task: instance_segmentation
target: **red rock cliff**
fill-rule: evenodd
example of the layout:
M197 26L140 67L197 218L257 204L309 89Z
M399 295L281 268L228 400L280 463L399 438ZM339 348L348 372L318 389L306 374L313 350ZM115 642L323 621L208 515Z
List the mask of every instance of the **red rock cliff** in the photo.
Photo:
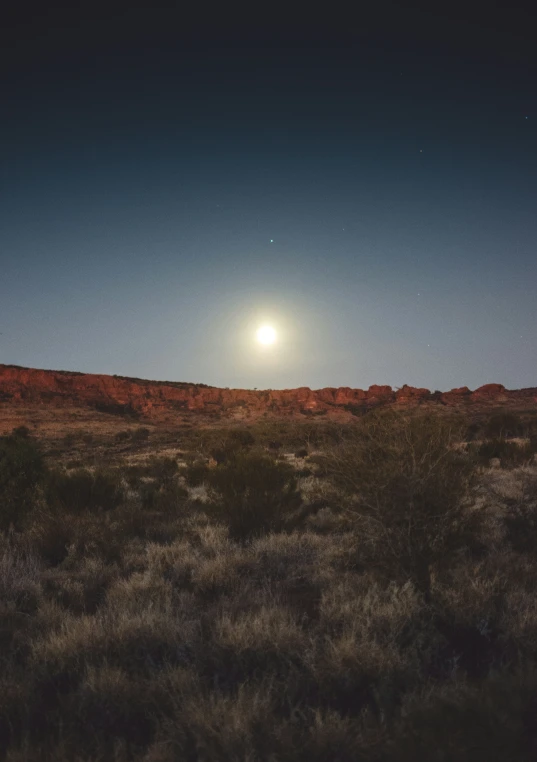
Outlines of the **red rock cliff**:
M455 407L495 406L512 405L534 408L537 404L537 388L506 390L501 384L489 384L472 391L464 387L445 392L432 393L427 389L405 386L395 391L389 386L372 386L365 390L344 387L315 390L303 387L297 389L260 391L219 388L193 384L149 381L113 376L42 370L0 365L0 405L48 405L61 407L82 406L113 413L132 412L148 419L160 420L178 418L188 411L208 413L212 411L233 417L258 417L264 413L276 416L326 415L330 417L347 418L353 413L381 405L414 406L426 403Z

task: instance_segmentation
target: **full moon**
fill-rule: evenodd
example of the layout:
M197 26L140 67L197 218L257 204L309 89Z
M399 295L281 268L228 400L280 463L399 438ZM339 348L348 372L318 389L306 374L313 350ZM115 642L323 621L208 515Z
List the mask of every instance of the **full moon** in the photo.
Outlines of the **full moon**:
M265 325L259 328L256 335L258 342L264 345L269 345L275 342L277 337L275 329L271 326Z

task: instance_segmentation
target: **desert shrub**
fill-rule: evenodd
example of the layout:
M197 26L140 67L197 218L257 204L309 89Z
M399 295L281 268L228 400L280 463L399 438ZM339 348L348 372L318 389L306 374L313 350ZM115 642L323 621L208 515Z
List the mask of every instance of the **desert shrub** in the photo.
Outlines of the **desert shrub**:
M43 587L48 599L75 614L83 614L94 613L103 602L108 588L118 573L118 566L105 564L100 558L88 557L81 560L76 569L48 569L43 576Z
M11 523L17 528L23 525L28 514L37 502L37 492L45 476L46 471L43 459L36 442L30 437L25 427L18 428L9 436L0 438L0 531L8 529Z
M72 470L79 468L83 468L84 466L84 460L81 458L76 458L66 461L65 465L67 469Z
M150 431L147 427L139 427L133 431L132 430L131 437L131 441L139 443L144 442L149 439Z
M131 539L136 538L141 540L145 540L150 532L159 528L159 521L155 522L155 515L151 514L145 509L141 500L126 501L112 514L114 519L114 536L118 538L121 546L121 552Z
M513 669L526 652L535 653L534 647L536 630L532 591L534 570L523 556L519 556L506 549L487 557L476 563L467 559L455 565L445 576L435 590L435 608L433 618L434 627L442 639L436 651L432 671L433 677L443 679L466 675L473 680L486 678L492 670ZM512 582L516 579L516 588L512 590Z
M488 420L484 427L484 436L489 439L502 439L520 436L523 434L523 425L521 419L516 414L509 412L501 412L491 416Z
M435 638L422 598L408 581L403 587L392 584L387 587L375 584L370 575L365 576L367 587L346 574L342 579L328 589L322 597L320 613L324 636L313 653L311 665L322 703L346 715L356 716L367 707L370 711L392 717L402 694L413 686L417 686L426 671L430 656L430 644Z
M241 446L246 447L253 445L256 441L254 436L249 429L232 429L229 433L229 438L238 442Z
M163 456L159 457L153 456L150 460L148 466L148 475L163 483L168 483L172 481L177 474L179 469L176 458Z
M321 504L312 504L312 510L306 520L305 524L308 529L319 534L333 534L341 524L341 519L329 506Z
M103 470L90 471L85 469L80 469L70 473L64 473L57 471L51 473L48 484L47 493L49 503L59 507L66 512L79 513L86 511L108 511L118 507L123 498L123 491L119 475L115 472Z
M282 527L286 515L301 504L301 499L293 469L286 464L275 463L271 458L262 455L241 453L228 463L214 469L210 474L215 514L227 524L232 538L242 540L274 530Z
M324 459L324 467L331 480L354 499L348 510L354 521L361 552L367 562L389 574L411 578L428 599L430 594L432 570L455 553L475 542L481 522L481 513L471 510L471 488L474 482L475 464L468 454L457 452L453 445L461 441L463 432L461 427L440 418L383 413L366 417L354 430L353 438L328 452Z
M221 443L220 445L212 447L209 452L210 456L215 460L218 465L225 463L232 459L241 448L240 444L233 440L228 440Z
M218 463L223 463L231 457L242 448L241 443L236 439L230 437L227 432L215 434L214 432L204 446L204 452Z
M310 712L310 723L305 727L300 727L300 735L297 734L296 746L302 750L297 753L296 760L302 762L322 762L331 759L341 762L355 762L359 760L370 761L379 759L378 750L380 746L379 732L367 711L362 712L361 717L349 717L343 716L337 711L321 709L317 709ZM292 726L287 731L292 730Z
M117 526L106 518L89 514L79 518L74 522L75 530L73 545L73 551L76 561L87 556L96 556L108 563L114 563L120 561L124 539L121 530L121 526Z
M64 515L45 509L40 509L32 513L32 524L24 536L25 543L42 559L48 564L55 566L60 564L67 556L69 552L69 545L73 542L75 531L72 517Z
M40 591L40 580L41 564L35 554L29 553L20 548L14 547L4 541L0 545L0 611L12 603L18 611L26 613L33 613L37 607Z
M216 436L210 444L208 451L211 457L219 464L227 462L233 458L238 453L242 451L247 450L255 443L255 438L251 432L247 429L230 429Z
M324 562L327 546L322 539L310 532L293 532L289 533L272 533L255 539L244 551L241 569L244 577L258 589L266 591L270 596L299 616L305 615L310 618L317 618L322 589L331 579L331 571Z
M99 556L107 561L113 562L120 559L125 536L121 531L121 526L108 520L110 514L96 515L91 513L81 514L63 513L56 508L36 511L32 516L32 523L24 537L24 542L38 555L49 564L55 566L68 561L71 554L72 558L71 565L76 564L86 555Z
M219 683L231 689L255 674L268 674L275 673L282 677L291 670L293 666L299 666L308 644L307 636L300 624L298 613L278 605L263 604L258 607L252 607L247 611L225 612L218 616L213 624L210 639L199 658L200 673L216 676Z
M21 425L21 426L14 428L12 432L12 436L19 438L26 439L30 438L31 434L30 430L27 426Z
M498 458L503 467L512 467L522 464L531 460L533 456L532 448L526 444L520 445L515 442L508 441L502 438L495 438L482 442L477 451L477 455L486 466L492 458Z
M393 739L392 752L384 758L390 762L409 762L419 759L437 759L442 761L473 762L478 759L493 762L512 760L527 762L534 760L537 740L534 719L537 685L534 668L530 668L527 673L508 674L504 671L478 683L460 680L430 689L425 689L407 699Z
M467 425L466 431L464 435L464 441L468 442L472 442L477 439L480 433L481 429L481 425L476 422L472 422Z
M143 483L143 478L147 476L147 467L144 465L126 465L121 468L120 471L122 477L127 484L132 489L139 489L141 484Z
M207 559L224 558L229 549L229 542L225 536L225 528L212 526L207 528L212 530L209 536L204 537L193 532L188 541L181 539L177 539L170 544L165 546L151 542L147 544L147 559L149 571L156 577L169 581L182 590L190 585L195 570L199 567L201 559Z
M220 691L209 694L205 692L192 672L175 670L167 679L167 692L173 705L173 713L164 719L158 742L148 751L147 762L172 762L176 759L193 760L202 759L208 762L219 760L280 760L287 762L302 758L284 754L285 748L289 749L289 739L280 739L277 732L281 723L274 711L274 690L269 681L244 683L231 695ZM203 750L201 757L198 750Z
M147 462L127 465L121 468L121 474L123 479L134 489L139 488L141 484L150 480L156 481L160 485L174 482L179 474L179 466L176 459L172 457L160 456L152 456Z
M184 470L184 475L186 483L189 487L196 487L202 485L207 480L210 470L206 463L200 460L195 461Z
M63 438L63 443L65 447L70 448L74 446L76 442L76 435L72 432L66 434Z
M503 520L506 530L506 539L517 552L532 554L537 557L537 473L529 469L520 469L517 475L516 484L517 489L513 492L500 494L496 491L496 496L503 504Z
M82 746L87 752L92 751L101 759L120 759L114 752L118 739L125 739L128 745L147 745L152 739L155 731L154 704L150 681L132 675L124 669L103 664L96 667L89 666L73 698L73 704L66 714L70 721L71 731L77 740L76 747Z
M143 509L166 513L174 513L184 506L185 501L188 497L188 491L181 485L173 482L161 483L144 484L141 492Z
M317 478L325 478L328 474L328 461L325 454L321 453L316 453L309 456L308 463L309 465L314 467L314 472ZM330 445L332 446L328 449L332 449L334 445Z
M81 674L87 665L98 665L106 661L110 664L130 671L149 674L161 668L166 664L178 664L187 662L189 645L196 637L196 624L188 607L189 601L176 600L173 607L166 597L149 606L152 596L147 595L142 606L134 600L133 605L129 605L129 579L122 594L109 596L116 587L111 588L107 596L107 603L99 608L94 615L72 618L67 616L58 630L34 641L32 645L33 659L36 669L44 675L53 676L63 672L75 678ZM156 586L149 581L153 591Z

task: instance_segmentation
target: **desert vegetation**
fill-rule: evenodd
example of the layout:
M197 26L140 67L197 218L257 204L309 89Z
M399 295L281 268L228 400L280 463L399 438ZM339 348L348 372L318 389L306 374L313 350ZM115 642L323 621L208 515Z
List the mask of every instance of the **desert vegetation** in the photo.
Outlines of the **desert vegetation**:
M458 418L387 412L362 415L348 426L273 424L247 428L182 431L159 452L154 431L110 437L111 452L124 447L125 457L77 462L73 468L53 450L46 453L23 427L0 439L0 758L9 762L128 762L216 761L409 762L414 760L531 762L537 757L537 609L533 583L537 575L537 471L533 433L521 421L499 418L476 425ZM131 458L135 444L144 458Z

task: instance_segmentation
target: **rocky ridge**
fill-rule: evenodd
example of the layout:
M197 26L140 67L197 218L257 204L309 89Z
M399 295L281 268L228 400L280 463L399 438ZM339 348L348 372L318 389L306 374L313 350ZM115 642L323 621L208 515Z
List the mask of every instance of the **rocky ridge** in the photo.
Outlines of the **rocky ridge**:
M487 384L473 391L464 387L445 392L431 392L427 389L407 386L394 390L389 386L372 385L366 390L344 387L313 390L307 387L285 390L256 390L226 389L197 384L152 381L114 376L34 369L0 364L0 406L32 405L64 408L72 406L85 407L112 414L130 414L152 421L172 421L194 413L233 418L258 418L266 414L270 417L297 417L322 415L343 420L377 406L412 407L421 405L476 409L495 407L515 407L523 409L537 409L537 387L510 391L500 384Z

